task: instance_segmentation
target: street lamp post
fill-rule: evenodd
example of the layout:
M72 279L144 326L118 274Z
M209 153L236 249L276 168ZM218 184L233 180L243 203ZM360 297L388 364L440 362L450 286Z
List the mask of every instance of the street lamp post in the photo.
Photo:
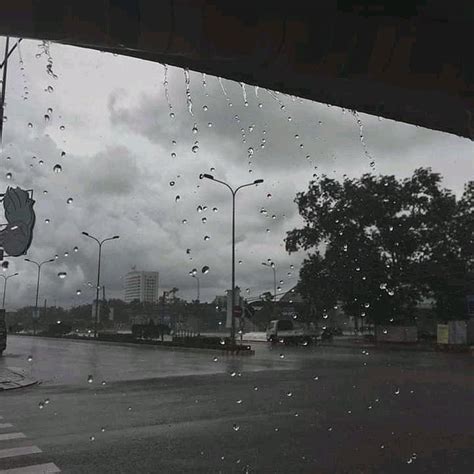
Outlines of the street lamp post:
M2 309L6 308L5 307L5 301L7 285L7 282L9 278L16 276L20 273L17 272L11 275L7 276L0 274L1 277L4 278L4 287L3 292Z
M25 261L32 263L36 265L37 265L37 285L36 289L35 308L35 312L33 320L33 334L36 335L36 321L38 317L38 304L39 292L40 280L41 268L43 264L50 263L54 262L56 260L54 258L46 260L41 262L37 262L26 258Z
M96 296L94 328L94 338L97 338L98 322L99 314L98 310L99 304L100 280L101 260L102 245L107 241L108 241L120 238L118 235L100 240L95 237L84 231L83 230L82 234L96 241L99 246L98 259L97 283L96 288Z
M262 265L272 268L273 272L274 280L274 298L273 296L274 302L276 302L277 291L276 276L276 268L274 263L272 262L270 263L262 262Z
M198 276L194 273L191 273L191 276L196 279L197 283L197 301L199 304L200 298L200 280Z
M202 177L224 185L229 189L232 195L232 289L232 297L231 320L231 342L234 347L235 345L235 318L234 314L235 300L235 200L237 192L241 189L245 187L251 186L263 183L264 179L258 179L250 183L245 184L238 187L234 190L230 185L223 181L214 178L214 176L209 174L203 174Z

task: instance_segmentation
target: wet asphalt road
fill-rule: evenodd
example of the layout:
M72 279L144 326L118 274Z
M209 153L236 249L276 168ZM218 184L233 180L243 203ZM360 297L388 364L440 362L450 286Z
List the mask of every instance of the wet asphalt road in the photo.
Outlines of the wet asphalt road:
M211 352L172 351L150 347L11 336L5 357L0 360L0 367L19 367L43 382L38 386L0 394L0 470L38 464L58 467L62 472L83 473L238 473L242 472L315 473L472 473L474 469L474 365L472 357L465 355L413 352L389 352L325 347L271 348L264 343L253 343L257 354L252 357L217 356ZM7 449L37 447L43 452L1 457ZM8 433L21 433L25 438L11 437Z

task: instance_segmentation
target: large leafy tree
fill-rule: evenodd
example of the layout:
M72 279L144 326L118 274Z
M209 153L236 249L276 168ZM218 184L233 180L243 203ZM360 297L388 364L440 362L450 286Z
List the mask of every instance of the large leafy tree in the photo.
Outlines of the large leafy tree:
M462 198L458 202L450 191L441 187L441 176L430 169L419 168L408 178L399 180L392 176L377 176L366 174L359 179L345 179L342 183L323 175L319 180L310 182L309 189L297 195L295 202L304 221L304 227L288 232L286 242L287 251L306 250L310 254L301 267L299 289L320 315L340 302L348 314L374 322L396 322L409 320L414 316L416 305L425 298L433 297L440 312L444 312L444 318L460 317L459 295L466 289L459 285L454 288L445 283L455 273L462 282L467 278L467 261L472 260L473 204L474 186L469 182Z

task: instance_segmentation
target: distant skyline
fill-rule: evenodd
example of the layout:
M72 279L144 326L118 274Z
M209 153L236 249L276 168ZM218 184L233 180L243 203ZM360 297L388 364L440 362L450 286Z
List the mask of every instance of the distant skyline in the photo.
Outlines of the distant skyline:
M210 301L230 288L230 193L223 186L199 178L199 173L209 173L236 186L262 177L264 184L244 189L237 199L236 284L242 288L242 296L254 297L273 288L273 272L260 264L268 259L275 262L282 295L296 284L304 252L288 255L283 245L286 232L301 223L294 200L296 193L305 190L314 173L342 179L372 172L407 177L418 167L429 166L444 177L443 185L460 194L464 183L473 177L473 142L463 138L361 114L362 133L355 117L349 111L246 86L247 107L240 84L222 79L225 95L217 78L196 73L190 72L191 115L187 100L183 69L168 67L168 105L164 85L164 67L160 64L52 43L50 49L56 79L46 73L47 55L39 55L38 41L25 40L10 58L5 113L3 149L1 153L0 193L13 184L34 191L37 222L28 258L39 260L59 255L55 263L44 267L39 300L66 306L89 303L94 297L98 248L80 232L85 231L102 238L117 234L121 238L103 247L102 278L108 297L123 298L123 278L133 265L140 269L160 272L160 292L179 287L178 298L195 299L195 282L188 273L194 269L200 274L201 301ZM8 273L21 273L9 282L6 309L33 304L37 278L33 267L21 258L11 258ZM62 168L60 174L52 171L57 164ZM63 280L57 276L62 271L68 274Z

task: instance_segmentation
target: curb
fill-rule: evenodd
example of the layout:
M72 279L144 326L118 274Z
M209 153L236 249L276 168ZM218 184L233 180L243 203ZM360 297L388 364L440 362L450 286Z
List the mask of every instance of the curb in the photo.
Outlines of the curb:
M35 385L39 383L38 381L30 378L21 373L16 371L22 369L14 369L16 370L9 369L5 369L0 372L0 392L11 390L19 389L29 387Z

